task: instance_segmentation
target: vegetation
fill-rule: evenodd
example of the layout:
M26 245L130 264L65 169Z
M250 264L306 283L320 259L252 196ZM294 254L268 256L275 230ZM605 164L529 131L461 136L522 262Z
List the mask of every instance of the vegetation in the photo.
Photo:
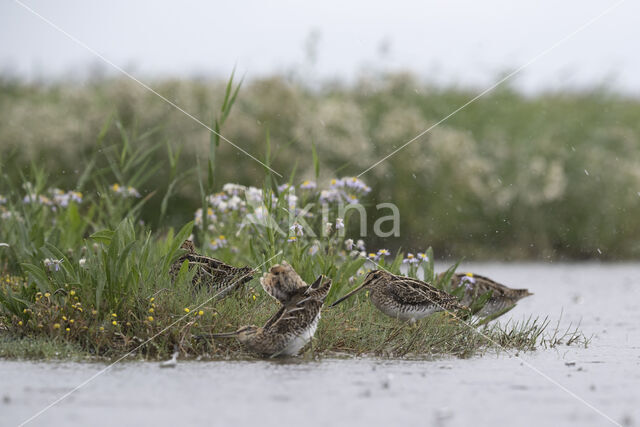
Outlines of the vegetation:
M443 259L498 259L636 259L640 252L640 122L640 100L616 95L599 88L584 93L553 93L525 96L506 86L489 93L361 177L373 188L367 204L371 217L378 202L394 201L401 211L401 237L389 240L368 236L369 245L417 251L426 240ZM0 79L0 160L4 176L0 194L10 191L6 178L16 184L29 174L33 164L49 172L55 187L79 190L96 199L92 222L114 228L122 215L102 208L118 209L119 202L98 198L114 182L134 186L145 199L137 216L156 231L168 225L179 227L191 219L195 209L202 206L198 171L208 176L210 132L135 83L123 79L90 81L84 84L26 84ZM288 177L294 172L301 179L314 179L312 145L316 147L321 171L318 184L337 176L357 175L476 95L474 90L432 87L406 74L365 77L350 86L331 84L312 90L297 80L279 76L248 82L239 93L227 91L226 81L159 81L152 87L213 128L222 127L224 136L262 160L268 150L271 168ZM256 185L264 179L265 168L223 141L216 141L217 167L213 181ZM120 154L113 149L124 137L128 141L125 153L130 162L113 171L109 166ZM236 95L234 114L229 115L229 100ZM207 195L213 182L203 179ZM132 171L145 169L145 175L134 175Z
M180 245L187 237L197 241L199 250L235 265L249 265L256 269L256 278L274 264L286 259L309 282L322 273L334 279L328 302L360 283L367 270L377 265L394 272L423 277L443 287L449 280L436 281L432 248L413 255L381 249L366 251L365 242L358 240L350 217L355 211L341 211L343 205L366 199L377 191L356 177L335 178L323 189L318 183L322 158L312 149L311 178L298 184L293 173L284 181L262 168L262 188L229 183L217 185L220 143L212 136L206 161L201 166L181 169L179 150L154 138L152 131L138 135L119 121L109 121L99 134L98 143L69 178L58 169L34 164L26 171L9 166L8 158L3 159L0 207L0 357L43 357L77 355L120 357L130 352L143 357L166 357L177 346L186 354L214 357L238 356L240 348L233 340L209 341L195 338L209 333L231 330L248 323L262 324L277 308L255 280L220 301L205 288L193 289L191 273L183 267L173 281L168 271L182 252ZM414 327L383 316L361 295L335 309L326 310L312 347L314 354L368 354L384 356L421 356L451 354L464 357L493 348L525 350L566 341L586 343L578 331L546 335L547 321L532 320L520 324L490 325L470 319L454 319L449 314L434 315ZM188 195L200 204L189 220L175 232L172 216L184 200L176 188L190 176L196 176L195 194ZM224 127L238 92L231 79L212 125L219 129ZM266 164L274 165L268 141L263 159ZM487 296L481 296L471 307L477 311ZM115 128L120 138L113 142L107 137ZM147 208L154 200L160 202L154 212ZM55 186L70 183L64 190Z

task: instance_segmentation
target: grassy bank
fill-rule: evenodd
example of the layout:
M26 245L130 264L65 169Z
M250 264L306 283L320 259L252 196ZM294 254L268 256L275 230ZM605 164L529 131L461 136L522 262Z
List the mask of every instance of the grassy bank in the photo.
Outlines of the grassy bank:
M125 130L117 142L103 144L86 163L79 164L75 184L66 188L53 187L60 172L35 165L17 178L6 172L2 175L3 197L0 208L0 357L118 357L133 351L136 357L165 358L176 346L186 355L216 358L245 356L235 340L212 341L195 338L213 332L229 331L250 323L260 325L278 309L275 302L261 290L257 278L273 264L287 260L309 284L321 273L334 279L328 302L360 283L375 263L392 272L421 276L435 283L434 252L424 244L415 257L358 241L357 228L350 220L351 210L343 218L340 206L359 200L365 203L376 191L359 178L343 177L323 186L319 181L321 166L318 154L313 153L312 179L299 182L293 175L285 182L268 173L259 188L230 183L217 185L216 174L216 140L211 140L204 174L197 170L186 170L198 177L196 194L201 206L189 215L193 220L173 229L172 208L183 201L173 190L181 180L175 152L143 137L134 144ZM316 355L363 354L389 357L447 355L466 357L500 347L522 351L557 345L559 341L585 342L579 331L559 335L545 321L533 320L518 324L469 326L444 314L434 315L414 327L383 316L362 296L325 312L311 350ZM220 301L205 287L196 290L192 285L193 272L183 267L173 281L169 273L175 260L182 254L180 246L187 237L196 241L199 250L236 266L247 265L256 269L255 280ZM147 194L140 188L151 185L158 170L168 170L172 179L167 185L151 189ZM145 208L155 198L162 200L151 223L144 220ZM233 104L232 89L218 119L221 125Z
M401 211L401 237L386 241L371 235L371 222L367 241L371 246L416 251L427 241L441 258L460 259L635 259L640 253L640 122L640 101L599 90L577 93L553 93L525 96L506 87L486 95L362 177L373 190L367 200L371 218L375 216L375 204L392 200ZM206 175L210 140L208 131L132 82L124 80L97 80L82 84L27 85L3 79L0 83L0 162L5 179L0 184L0 195L8 192L7 178L18 184L34 164L48 171L51 186L82 191L87 195L104 194L109 185L129 174L130 182L146 199L138 217L155 228L186 223L202 204L196 169ZM300 82L277 76L246 83L238 94L234 113L228 116L220 109L225 97L226 81L154 81L154 88L211 126L226 118L221 133L263 161L268 150L271 167L288 178L295 170L298 179L315 179L311 144L315 144L320 165L319 185L335 177L356 175L475 96L477 92L458 88L433 87L405 74L363 78L351 86L329 85L313 91ZM218 165L214 181L261 186L266 170L223 141L216 151ZM134 177L130 172L143 165L134 162L115 173L106 160L114 145L127 138L131 151L147 149L149 165L168 165L149 170L149 175ZM107 183L82 175L90 164L99 177L110 177ZM168 191L173 203L162 204ZM167 163L167 149L171 149L171 161Z

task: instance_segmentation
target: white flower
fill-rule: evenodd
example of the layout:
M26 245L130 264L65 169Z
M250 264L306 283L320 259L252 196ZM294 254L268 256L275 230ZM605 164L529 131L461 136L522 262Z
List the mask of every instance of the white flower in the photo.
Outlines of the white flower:
M365 251L365 245L364 241L360 239L356 243L356 248L360 250L361 251Z
M277 187L278 193L282 193L286 191L290 191L288 192L294 191L294 189L289 183L285 183L285 184L280 185Z
M306 180L300 185L301 190L302 189L315 189L317 186L315 182L314 181Z
M418 260L412 253L408 253L406 258L404 260L403 258L403 263L408 264L413 264L418 262Z
M82 203L83 198L83 194L81 192L75 191L71 191L67 193L70 196L71 200L77 203Z
M128 195L133 197L140 198L141 196L139 192L133 187L132 186L128 186L127 189L127 193Z
M237 195L242 193L246 190L245 186L233 183L227 183L223 185L223 191L230 195Z
M294 210L296 207L298 198L295 194L291 193L289 193L286 197L287 202L290 210Z
M288 238L288 242L291 243L295 243L297 241L297 237L295 236L291 236Z
M355 195L351 194L345 194L344 196L347 203L352 204L357 204L359 203L359 199Z
M370 253L365 257L370 260L377 261L379 258L379 256L375 253Z
M216 250L226 246L229 244L228 243L225 236L221 235L217 238L213 239L209 242L209 246L212 250Z
M344 183L343 180L333 178L335 179L331 179L330 184L330 189L335 189L344 187Z
M251 203L261 203L263 198L263 195L262 190L255 187L248 187L245 193L246 200Z
M428 262L429 260L428 256L424 253L418 253L417 256L419 260L424 262Z
M460 284L464 284L466 289L468 290L472 290L473 289L473 285L476 283L476 279L474 278L472 273L466 273L462 278Z
M81 267L85 266L86 262L86 258L83 258L79 259L78 263L80 267Z
M234 211L238 210L245 205L241 198L236 195L233 195L227 203L227 207L232 210Z
M5 204L7 202L7 198L2 195L0 195L0 205L3 204Z
M297 222L296 222L290 227L290 231L292 231L295 235L299 236L303 236L304 232L303 231L303 226Z
M323 203L336 202L340 201L341 197L341 196L340 192L334 189L329 189L331 190L323 190L320 192L320 196L319 200Z
M344 220L341 218L336 218L335 226L336 230L343 229L344 227Z
M224 201L228 200L229 196L223 192L210 195L207 198L208 203L214 207L222 211L226 209L226 205L225 204L225 209L220 209L220 204L226 202Z
M380 257L388 256L390 255L390 251L386 249L380 249L379 251L378 249L377 255Z
M350 251L352 250L354 246L354 242L353 239L348 239L344 242L346 250Z
M333 224L331 222L327 222L325 225L325 234L330 234L333 228Z
M43 262L45 266L49 268L49 270L58 271L60 270L60 265L63 261L63 259L58 260L54 259L45 258Z

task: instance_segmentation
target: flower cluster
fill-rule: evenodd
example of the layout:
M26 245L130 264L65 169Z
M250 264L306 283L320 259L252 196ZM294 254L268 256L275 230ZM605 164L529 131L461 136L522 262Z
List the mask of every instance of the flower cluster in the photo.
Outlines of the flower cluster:
M424 253L420 252L417 255L417 256L411 253L407 253L407 256L403 259L403 263L406 264L416 264L422 262L428 262L429 260L428 256Z
M209 243L209 247L213 250L215 250L228 246L228 242L225 236L224 235L220 235L216 238L212 239Z
M118 183L114 183L110 188L112 192L113 192L124 197L130 197L139 198L142 196L141 195L135 188L131 186L127 186L127 187L119 185Z
M57 188L53 188L48 190L49 197L43 194L36 194L33 192L29 192L23 199L23 203L28 204L40 204L51 207L54 211L58 207L66 208L70 202L82 203L83 199L83 193L76 191L68 191L66 192Z
M320 202L327 203L338 202L343 201L350 204L357 204L362 196L368 194L372 189L357 177L344 177L340 179L333 178L330 182L329 189L321 191L320 196Z

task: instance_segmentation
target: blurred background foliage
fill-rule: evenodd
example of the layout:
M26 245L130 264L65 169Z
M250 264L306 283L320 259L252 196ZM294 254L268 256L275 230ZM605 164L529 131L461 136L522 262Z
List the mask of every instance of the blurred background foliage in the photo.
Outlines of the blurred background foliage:
M527 96L507 86L487 94L361 177L371 187L368 246L410 250L432 246L439 257L450 258L513 260L520 259L635 259L640 253L640 101L598 87L590 91L545 93ZM320 183L336 177L357 175L474 97L477 90L455 87L433 87L407 73L366 76L350 84L331 82L312 88L299 79L284 75L252 80L243 83L234 108L221 131L224 136L262 160L270 151L271 166L287 178L295 169L296 181L314 177L312 147L315 143L320 161ZM127 138L133 150L155 149L149 159L158 166L139 189L143 197L150 196L143 208L142 218L153 226L160 218L162 195L180 173L206 167L211 134L204 128L131 80L98 78L81 83L28 84L0 77L0 172L16 183L35 165L49 171L48 186L96 193L90 181L76 188L87 165L96 158L95 153ZM226 81L192 80L155 81L153 88L212 127L224 98ZM222 140L216 152L216 182L261 186L267 171L257 163ZM190 220L201 203L197 173L187 173L174 187L164 220L178 227ZM396 203L401 211L401 238L380 239L371 232L377 214L375 204L389 201ZM167 145L171 147L174 165L166 165Z

